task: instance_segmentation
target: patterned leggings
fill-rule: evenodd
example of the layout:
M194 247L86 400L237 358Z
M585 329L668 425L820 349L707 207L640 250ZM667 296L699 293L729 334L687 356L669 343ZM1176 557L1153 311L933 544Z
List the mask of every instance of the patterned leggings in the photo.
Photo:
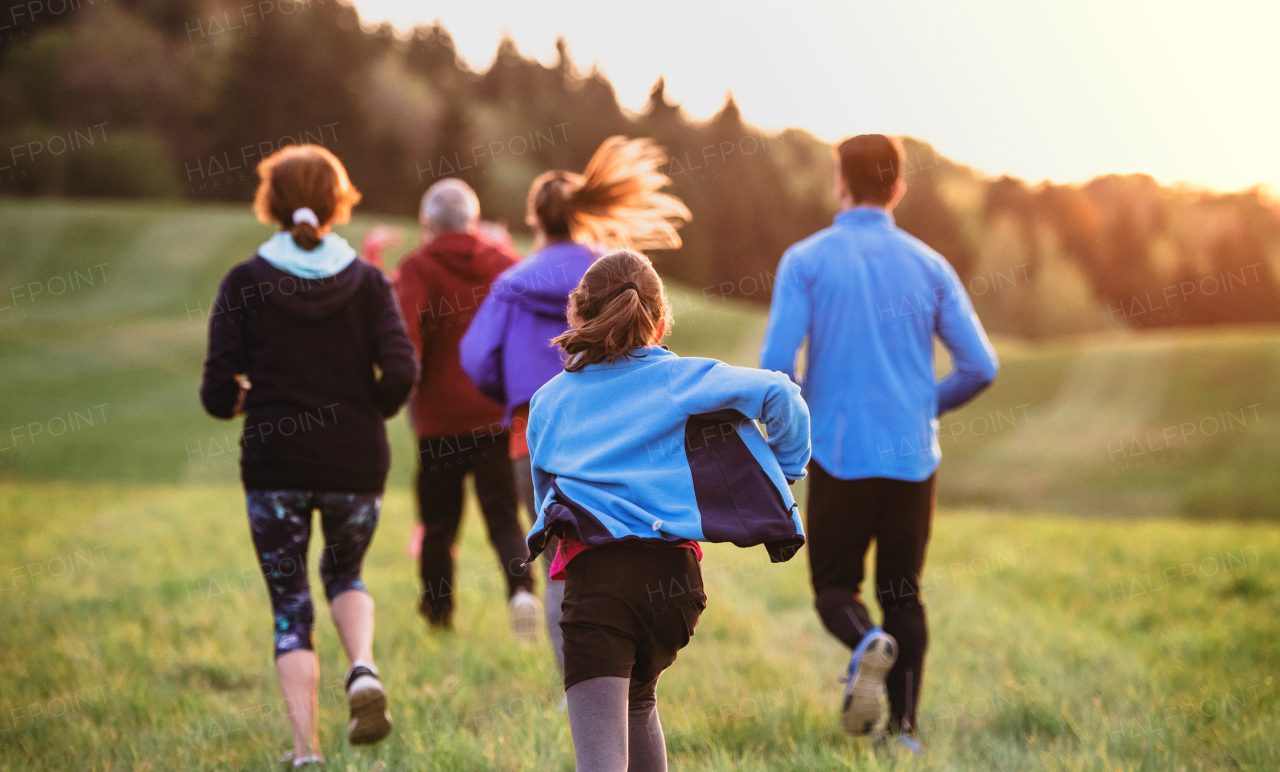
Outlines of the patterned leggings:
M246 491L249 522L258 559L269 591L275 622L275 657L297 650L313 650L314 612L307 573L307 552L311 532L313 511L319 510L325 545L320 561L320 577L330 603L338 595L349 590L368 591L360 577L363 558L378 523L382 502L382 494L318 492L290 490Z

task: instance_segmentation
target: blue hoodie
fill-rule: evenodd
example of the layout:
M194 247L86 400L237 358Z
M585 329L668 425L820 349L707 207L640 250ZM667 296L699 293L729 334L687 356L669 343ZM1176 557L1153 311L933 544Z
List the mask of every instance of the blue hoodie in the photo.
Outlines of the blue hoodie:
M506 270L496 279L460 343L460 360L464 370L482 393L505 407L504 423L509 425L514 409L529 402L538 389L563 370L564 362L560 350L549 342L569 329L566 313L568 296L600 253L587 246L570 241L550 245Z
M626 541L679 543L685 541L731 542L742 547L765 544L773 562L787 561L804 542L803 528L788 484L803 477L809 457L809 413L797 387L781 374L727 365L713 359L680 357L660 347L646 347L607 363L592 364L577 372L562 372L540 389L532 401L527 437L531 455L538 516L527 541L533 559L543 550L550 535L568 536L590 546ZM763 421L769 437L763 438L754 421Z
M826 472L840 479L881 477L911 481L927 480L940 462L937 414L960 407L994 380L998 370L997 358L956 272L938 253L897 227L888 211L874 207L855 207L836 214L834 225L788 248L779 265L768 326L761 355L761 367L795 376L796 353L806 336L809 340L804 394L814 418L813 456ZM934 335L951 351L955 370L938 382L934 376Z

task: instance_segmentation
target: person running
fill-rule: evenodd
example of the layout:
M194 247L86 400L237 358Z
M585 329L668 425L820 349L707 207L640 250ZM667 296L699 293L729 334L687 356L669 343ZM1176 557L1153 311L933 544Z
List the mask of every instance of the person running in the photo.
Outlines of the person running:
M676 230L692 217L680 199L658 191L671 181L659 171L667 156L648 139L629 140L617 135L602 142L582 175L564 171L548 171L534 180L528 193L526 222L535 232L535 253L499 276L461 341L461 364L480 391L506 406L502 422L511 429L510 454L518 490L532 521L536 514L525 429L532 394L563 369L563 360L550 341L567 330L566 304L570 293L604 248L627 246L642 249L678 248L681 242ZM560 626L562 584L552 582L544 589L546 624L558 665L563 673Z
M417 494L423 530L419 558L422 587L420 611L433 627L450 628L455 604L454 551L463 509L465 477L471 473L490 539L500 559L507 585L511 625L518 639L536 639L541 608L533 590L531 571L525 566L527 553L517 512L517 493L508 451L508 434L502 423L504 408L481 393L463 372L459 360L459 340L494 279L520 258L513 251L478 234L480 207L476 193L462 180L444 179L432 185L421 199L422 246L399 263L395 287L422 369L410 407L419 447Z
M891 212L904 193L902 145L898 141L879 134L857 136L840 144L836 152L835 186L840 208L833 225L788 248L779 265L760 366L796 377L796 357L803 340L809 340L803 389L815 424L808 505L809 558L817 611L828 630L853 650L843 704L843 725L856 735L877 732L882 719L881 693L887 676L891 731L913 752L920 750L913 737L928 634L919 581L932 521L935 471L940 459L937 415L965 404L996 378L998 361L959 278L943 257L894 225ZM860 595L866 551L876 540L875 593L883 611L883 628L874 625ZM934 335L951 353L955 369L939 382L934 379Z
M233 267L222 281L210 320L208 349L200 395L207 413L226 420L244 414L240 461L251 535L268 589L274 616L276 670L293 725L293 765L321 764L318 733L318 664L313 641L314 614L306 565L314 511L318 511L324 544L319 573L337 631L351 665L344 680L351 714L347 737L352 744L378 743L392 730L385 691L373 662L374 602L361 578L362 561L378 523L390 458L384 422L399 410L412 388L417 368L390 286L379 270L356 257L355 250L328 228L347 221L360 197L339 160L323 147L297 144L262 160L254 208L260 222L277 222L281 230L260 246L254 257Z
M804 477L809 455L809 414L798 387L780 373L730 366L713 359L683 358L658 345L671 326L671 311L663 284L647 258L629 249L604 255L590 267L569 299L570 330L553 341L568 357L564 370L533 395L527 430L538 515L527 541L535 557L557 537L551 577L565 579L562 619L565 687L578 772L651 772L667 769L665 744L656 701L657 680L691 638L707 602L700 573L700 541L731 542L740 547L764 544L773 562L789 560L804 543L804 531L788 485ZM767 441L754 423L760 420L767 428Z

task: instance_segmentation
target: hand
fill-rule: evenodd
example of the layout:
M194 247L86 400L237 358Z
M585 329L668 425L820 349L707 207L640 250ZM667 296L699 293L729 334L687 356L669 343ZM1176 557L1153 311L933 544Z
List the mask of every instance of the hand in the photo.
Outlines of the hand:
M384 250L397 246L401 241L401 236L398 230L385 225L379 224L370 231L364 238L362 242L361 256L363 260L380 269L384 267Z
M244 377L238 378L239 384L239 391L235 405L233 409L233 417L243 415L248 392L252 386L249 380Z
M425 528L421 521L417 521L411 531L406 544L406 553L412 558L416 559L420 557L423 538L425 534Z
M485 220L478 223L477 229L484 238L510 248L514 248L514 242L505 222L498 222Z

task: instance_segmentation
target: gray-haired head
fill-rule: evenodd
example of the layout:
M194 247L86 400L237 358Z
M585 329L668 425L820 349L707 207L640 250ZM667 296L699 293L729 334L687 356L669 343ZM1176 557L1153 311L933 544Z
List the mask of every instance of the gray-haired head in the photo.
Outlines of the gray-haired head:
M434 234L466 232L474 228L479 221L480 209L478 198L472 188L463 181L455 178L446 178L432 185L426 192L421 201L420 222Z

